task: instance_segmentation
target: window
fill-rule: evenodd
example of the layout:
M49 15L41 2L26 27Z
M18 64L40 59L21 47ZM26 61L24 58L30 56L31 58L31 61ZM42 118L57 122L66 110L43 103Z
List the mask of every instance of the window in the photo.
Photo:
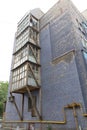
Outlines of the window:
M86 39L82 39L82 44L85 49L87 49L87 40Z
M87 65L87 52L83 51L82 50L84 58Z
M30 28L30 38L33 39L33 29Z
M28 111L31 111L32 117L36 117L36 113L34 107L32 106L32 102L29 96L28 101ZM33 96L33 101L35 108L36 106L36 96Z
M35 41L37 41L37 32L31 28L30 29L30 38L34 40Z
M36 113L34 108L33 106L32 109L32 117L35 117L36 115ZM36 96L33 96L34 107L35 105L36 108Z
M39 67L35 65L32 64L32 68L35 75L38 80Z
M26 68L27 70L27 65L24 65L19 68L13 71L12 78L12 90L15 89L13 90L20 88L20 87L24 87L26 84L26 77L27 73Z
M30 97L28 99L28 111L31 111L32 107L32 103Z
M35 72L35 65L32 64L32 68Z
M30 48L29 50L29 55L32 56L33 56L32 50Z
M27 60L28 56L27 58L28 52L28 50L26 46L25 48L24 48L15 55L14 64L14 68L15 68Z
M39 55L39 50L35 47L33 45L33 50L36 57L37 59Z
M28 74L29 79L30 78L33 78L31 71L29 69Z
M37 32L35 30L33 33L33 38L36 42L37 40Z
M85 29L85 30L87 34L87 23L83 22L82 21L82 25Z
M36 49L36 55L37 59L38 57L39 52L37 48Z
M18 36L29 24L29 20L28 22L29 18L29 15L28 15L23 19L22 20L18 25L17 34Z
M85 31L82 27L82 26L78 28L81 32L84 36L85 35Z
M39 56L39 49L35 48L37 47L31 46L33 47L29 48L29 61L34 62L32 63L36 63L38 61L39 62L40 61Z
M32 17L30 19L30 26L36 28L37 28L37 20Z
M79 23L79 30L85 35L86 32L87 34L87 23L83 22Z
M80 23L77 18L76 20L78 24L78 28L83 35L85 35L85 29L82 22Z
M36 65L36 71L38 71L38 67Z

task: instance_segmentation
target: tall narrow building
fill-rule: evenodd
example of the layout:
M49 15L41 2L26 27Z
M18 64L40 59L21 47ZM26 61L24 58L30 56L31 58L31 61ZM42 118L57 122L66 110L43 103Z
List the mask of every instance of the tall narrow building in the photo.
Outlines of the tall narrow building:
M11 122L22 122L18 125L23 124L26 129L45 130L49 129L56 130L60 129L61 130L72 130L87 129L87 22L83 16L76 8L70 0L59 0L45 15L38 9L33 10L29 13L24 16L18 24L17 31L15 35L15 39L13 53L12 65L9 86L8 98L6 106L6 112L4 120ZM36 125L39 123L41 125Z

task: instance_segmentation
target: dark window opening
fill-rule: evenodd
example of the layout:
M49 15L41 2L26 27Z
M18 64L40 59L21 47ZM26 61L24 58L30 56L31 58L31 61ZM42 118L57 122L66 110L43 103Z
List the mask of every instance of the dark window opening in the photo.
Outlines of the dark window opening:
M31 111L32 107L32 103L30 97L28 99L28 111Z
M35 72L35 65L32 64L32 68Z
M34 107L33 107L32 108L32 117L36 117L36 112ZM36 96L33 96L33 99L34 105L36 108Z
M30 19L30 26L37 28L37 20L35 20L32 16Z
M80 30L83 35L85 35L85 33L83 29L82 28L82 27L77 28Z
M28 111L30 111L32 116L32 117L36 117L36 110L35 112L36 104L36 96L33 96L33 105L32 107L32 102L29 96L28 101Z

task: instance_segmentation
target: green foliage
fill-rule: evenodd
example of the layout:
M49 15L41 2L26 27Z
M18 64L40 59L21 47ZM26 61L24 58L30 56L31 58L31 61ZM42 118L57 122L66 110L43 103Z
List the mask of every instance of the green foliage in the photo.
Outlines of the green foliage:
M52 126L50 125L48 125L47 130L52 130Z
M0 118L2 116L3 112L3 102L5 102L7 97L8 86L8 82L6 81L7 82L1 81L0 82Z

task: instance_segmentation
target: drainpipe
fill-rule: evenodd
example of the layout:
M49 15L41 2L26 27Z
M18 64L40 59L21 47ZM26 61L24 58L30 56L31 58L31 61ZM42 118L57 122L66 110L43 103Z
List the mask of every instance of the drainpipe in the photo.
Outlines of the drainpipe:
M73 114L75 121L76 126L76 130L80 130L79 129L78 119L75 106L73 106Z

